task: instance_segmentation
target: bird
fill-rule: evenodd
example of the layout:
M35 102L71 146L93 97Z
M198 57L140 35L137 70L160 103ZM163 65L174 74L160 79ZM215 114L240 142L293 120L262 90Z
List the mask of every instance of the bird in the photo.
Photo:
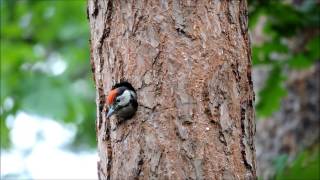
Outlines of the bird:
M120 120L127 120L131 118L135 115L136 112L138 107L137 96L136 92L132 85L128 82L126 81L122 81L122 82L115 84L112 88L108 94L107 98L108 112L106 116L108 118L109 118L113 115L117 115L115 116Z

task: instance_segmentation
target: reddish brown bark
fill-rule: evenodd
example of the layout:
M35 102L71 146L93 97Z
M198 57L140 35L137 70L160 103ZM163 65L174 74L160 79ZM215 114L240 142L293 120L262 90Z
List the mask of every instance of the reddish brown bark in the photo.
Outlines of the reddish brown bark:
M254 99L251 76L251 55L247 29L247 6L245 1L215 1L211 2L197 1L116 1L88 0L88 13L91 29L91 59L97 92L97 132L98 148L100 159L98 163L98 171L100 179L132 179L137 178L148 179L256 179L255 152L253 137L255 132L253 103ZM138 95L139 108L135 117L118 125L114 117L109 120L105 118L105 97L112 85L122 79L128 80L136 88Z

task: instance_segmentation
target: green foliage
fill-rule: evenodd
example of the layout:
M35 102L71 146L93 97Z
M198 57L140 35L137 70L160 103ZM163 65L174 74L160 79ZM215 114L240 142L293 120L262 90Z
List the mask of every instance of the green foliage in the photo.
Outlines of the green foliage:
M6 123L0 123L1 137L1 148L9 148L10 146L9 135L9 130L7 126L4 124ZM1 121L3 122L3 121L2 117L0 121Z
M269 75L263 88L257 93L259 97L259 101L256 106L256 112L258 117L267 117L271 115L279 109L283 97L287 95L287 90L285 86L286 74L287 70L299 70L309 68L315 64L320 58L320 37L319 33L320 17L320 7L315 0L305 1L301 1L301 5L293 5L298 2L276 1L257 1L251 0L249 3L249 28L253 29L257 26L261 16L267 19L263 26L263 30L265 41L260 44L253 44L252 50L253 66L267 66L271 69ZM319 157L320 153L319 146L314 150L310 151L306 150L301 153L293 162L288 160L288 155L284 154L276 158L274 162L274 166L277 174L275 178L279 179L320 179L319 170L320 170Z
M320 148L319 144L316 148L310 150L306 150L299 154L297 158L289 165L285 168L279 170L276 176L276 180L293 180L308 179L313 180L320 179L320 170L319 172L320 166Z
M277 173L282 173L285 169L287 165L288 157L288 155L287 154L283 154L281 155L275 159L274 164L275 170L276 168L276 173L279 174Z
M14 115L20 111L24 111L42 116L54 118L62 123L71 123L77 126L77 132L74 145L93 147L95 146L95 107L93 82L91 78L91 70L89 60L89 49L88 45L89 27L86 17L86 0L62 1L37 1L29 0L25 1L15 0L1 0L0 9L1 7L1 99L0 103L3 111L1 115L1 147L9 147L9 143L8 134L10 130L6 125L5 120L10 115ZM3 108L6 99L12 98L14 102L14 106L9 109Z
M316 60L319 60L320 54L320 37L318 34L317 36L313 38L307 43L306 47L303 52L298 53L294 56L290 58L292 59L288 62L290 68L298 69L307 68L311 66L315 63Z
M262 117L266 117L267 116L273 112L279 109L281 101L281 98L287 94L287 92L282 83L286 78L282 75L281 69L279 66L275 66L270 73L264 88L259 92L259 97L261 98L259 102L256 107L260 111L257 111L257 115Z
M267 40L260 45L253 44L252 51L253 63L255 66L264 65L270 66L272 70L269 76L266 84L262 90L258 92L260 100L257 104L256 110L258 117L267 117L279 109L282 98L286 95L286 90L284 86L285 77L282 72L283 70L288 68L297 70L307 68L311 66L320 59L320 44L319 31L318 31L320 23L320 8L314 0L307 1L303 1L301 5L297 6L283 1L255 1L251 0L249 3L249 27L252 29L256 27L259 18L263 16L267 18L266 22L263 27L263 33ZM296 41L301 44L293 44L297 47L289 47L289 44Z

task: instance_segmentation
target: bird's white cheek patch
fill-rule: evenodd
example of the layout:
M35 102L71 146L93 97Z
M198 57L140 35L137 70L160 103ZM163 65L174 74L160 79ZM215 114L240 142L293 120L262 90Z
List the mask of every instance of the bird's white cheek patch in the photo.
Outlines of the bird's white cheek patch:
M130 92L126 90L125 90L121 96L120 95L120 100L119 104L120 106L124 106L128 104L130 101Z

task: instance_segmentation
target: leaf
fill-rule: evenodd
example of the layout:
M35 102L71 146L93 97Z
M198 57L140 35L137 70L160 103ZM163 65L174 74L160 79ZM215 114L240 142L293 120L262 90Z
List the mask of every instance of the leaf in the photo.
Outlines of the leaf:
M316 61L320 59L320 36L318 35L310 40L307 44L306 46L306 50L307 51L296 54L290 59L289 58L288 63L289 67L296 69L302 69L307 68L313 65L315 62Z
M1 139L1 150L2 148L6 149L10 147L9 131L8 127L6 125L5 120L1 114L0 125L0 129L1 133L0 131Z
M279 172L276 176L276 180L293 180L308 179L313 180L320 179L320 157L319 144L314 148L310 150L306 150L299 154L297 158L295 159L291 165L287 166L284 170L280 171Z
M312 61L306 56L302 54L304 53L300 53L296 55L295 56L288 60L288 64L290 68L295 69L302 69L310 67L312 64L313 66L313 61Z
M273 41L275 42L267 42L259 46L254 46L252 56L253 54L253 63L254 65L267 64L272 64L275 62L270 59L270 54L275 53L287 53L288 51L288 47L282 44L278 41Z
M59 82L49 78L42 74L37 73L38 75L34 74L27 76L31 79L26 81L24 87L26 88L24 92L28 92L25 97L21 98L22 104L22 109L30 113L33 113L49 117L56 119L63 119L67 116L68 111L65 100L66 90Z
M279 156L275 159L274 164L274 166L277 172L282 172L285 168L287 166L288 156L287 154L283 154Z
M320 58L320 35L317 36L313 38L308 42L307 46L306 46L309 53L309 56L310 60L315 61L315 60L319 60Z
M259 92L259 96L260 98L258 103L256 107L257 115L260 117L265 117L270 116L273 112L277 111L280 107L281 102L282 98L283 97L287 94L287 90L284 88L283 83L285 79L284 75L282 75L281 68L278 66L274 66L273 69L269 75L264 88Z

